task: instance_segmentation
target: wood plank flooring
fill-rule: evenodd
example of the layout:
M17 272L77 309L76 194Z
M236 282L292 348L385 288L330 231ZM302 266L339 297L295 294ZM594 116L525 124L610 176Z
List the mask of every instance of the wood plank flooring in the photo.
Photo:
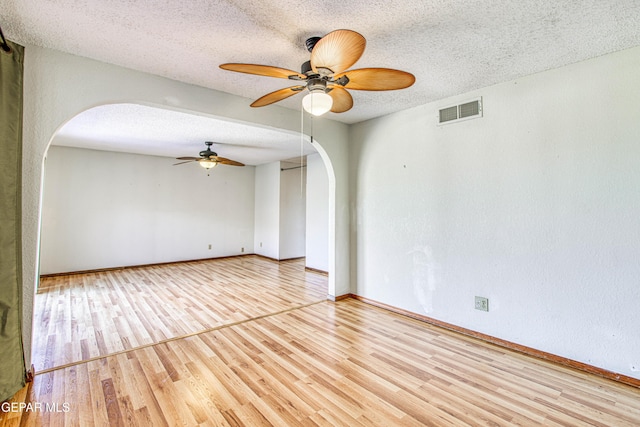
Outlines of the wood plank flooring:
M19 427L22 422L22 418L24 411L19 410L19 405L25 403L28 398L31 383L27 383L24 387L17 392L12 398L0 405L0 427Z
M274 312L253 318L247 315L236 323L177 339L146 346L36 374L29 399L59 410L26 412L23 425L72 426L110 425L115 426L265 426L483 426L640 426L640 390L515 353L347 298L333 304L322 297L302 305L291 302L278 303ZM220 303L235 304L234 296L223 297Z
M43 278L35 299L34 318L35 329L32 357L36 372L167 340L327 299L327 276L304 270L304 260L278 262L255 256L238 257L143 267L100 272L49 277Z

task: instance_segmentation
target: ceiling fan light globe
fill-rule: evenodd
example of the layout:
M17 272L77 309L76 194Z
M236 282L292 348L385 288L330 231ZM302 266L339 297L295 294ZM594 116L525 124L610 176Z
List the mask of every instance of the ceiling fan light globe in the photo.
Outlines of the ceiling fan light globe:
M200 160L199 162L200 166L208 170L216 166L217 164L218 163L212 160Z
M313 91L308 94L303 98L302 103L304 110L315 116L319 116L331 110L333 104L333 100L331 96L321 90Z

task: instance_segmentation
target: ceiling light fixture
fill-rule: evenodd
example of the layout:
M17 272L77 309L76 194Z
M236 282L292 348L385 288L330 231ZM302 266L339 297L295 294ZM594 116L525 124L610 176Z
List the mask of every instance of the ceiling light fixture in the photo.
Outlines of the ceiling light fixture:
M206 159L201 159L203 160L199 160L199 162L200 166L208 170L216 166L218 162L212 160Z
M303 98L302 103L304 109L312 115L319 116L330 111L333 105L333 98L327 93L327 81L320 78L315 78L310 80L307 86L309 93Z
M333 100L330 95L326 93L321 89L313 90L303 98L302 103L304 109L311 114L315 116L319 116L324 114L331 110Z

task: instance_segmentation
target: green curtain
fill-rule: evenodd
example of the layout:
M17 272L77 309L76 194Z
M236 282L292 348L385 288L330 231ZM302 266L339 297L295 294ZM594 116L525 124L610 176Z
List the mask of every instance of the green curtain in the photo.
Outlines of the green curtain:
M5 52L0 46L0 402L10 398L25 385L26 371L23 350L21 321L22 315L21 213L22 112L23 108L23 69L24 47L8 41L10 52Z

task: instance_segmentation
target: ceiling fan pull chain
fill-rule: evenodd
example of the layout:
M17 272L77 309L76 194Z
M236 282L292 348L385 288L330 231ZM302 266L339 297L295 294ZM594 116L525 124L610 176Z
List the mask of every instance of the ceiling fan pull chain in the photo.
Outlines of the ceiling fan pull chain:
M301 180L300 179L301 187L301 195L303 195L304 194L303 189L303 176L302 172L303 162L303 154L304 132L303 133L304 126L304 109L301 109L301 122L300 143L300 162L301 176L300 174Z
M310 123L311 135L311 142L313 143L314 124L314 117L315 116L311 115L310 116L311 125Z

